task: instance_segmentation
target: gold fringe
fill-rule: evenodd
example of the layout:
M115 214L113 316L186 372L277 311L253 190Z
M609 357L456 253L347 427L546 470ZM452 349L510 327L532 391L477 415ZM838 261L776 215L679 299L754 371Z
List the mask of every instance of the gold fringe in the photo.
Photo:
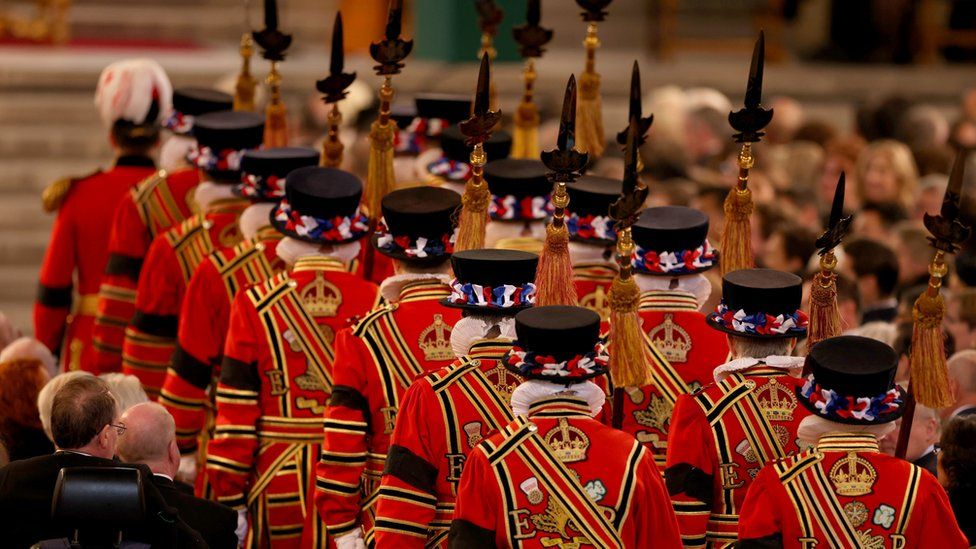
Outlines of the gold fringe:
M625 279L619 276L613 280L608 296L610 303L610 374L614 387L641 387L650 384L651 380L644 342L644 336L637 311L640 298L640 290L632 276Z
M266 121L263 142L265 148L287 147L288 141L287 119L285 106L281 100L280 88L281 78L277 70L277 62L272 61L271 70L267 78L267 82L270 89L270 99L265 112Z
M61 178L48 185L42 192L42 205L45 212L51 213L57 211L60 207L65 197L73 184L73 178Z
M913 308L913 317L914 321L910 359L911 381L911 390L917 402L931 408L942 408L952 404L953 400L949 386L942 323L945 313L945 303L937 288L930 286L929 290L923 293L916 301Z
M601 157L604 151L605 145L604 131L600 93L600 74L593 72L583 72L580 78L580 92L577 110L576 133L578 150L588 153L591 160Z
M344 146L339 137L339 131L342 120L342 116L337 105L333 104L332 108L328 116L328 134L322 145L321 164L324 167L339 168L343 160Z
M511 157L519 159L538 159L540 154L538 140L538 129L540 122L540 117L537 106L533 103L524 101L519 104L514 117L515 129L512 147Z
M728 194L724 203L725 221L721 241L720 271L722 275L736 270L752 268L754 265L751 247L751 223L750 218L754 208L751 191L747 188L743 190L733 187Z
M821 258L821 271L815 275L812 284L809 302L809 315L807 348L812 349L815 344L823 340L840 335L841 331L841 322L837 300L836 275L832 272L837 260L831 251Z
M465 183L465 189L462 199L462 208L458 225L458 234L455 245L455 251L461 251L484 248L486 227L488 220L488 207L491 197L486 182L479 178L472 177Z
M578 298L575 286L572 281L573 277L572 263L568 249L569 237L568 230L563 222L558 225L551 223L546 226L546 240L539 260L535 282L537 291L536 306L561 305L578 306Z
M379 215L381 202L384 196L395 189L395 176L393 163L394 153L393 143L397 128L395 120L389 119L385 124L380 120L374 121L369 135L370 143L366 189L366 203L371 213Z

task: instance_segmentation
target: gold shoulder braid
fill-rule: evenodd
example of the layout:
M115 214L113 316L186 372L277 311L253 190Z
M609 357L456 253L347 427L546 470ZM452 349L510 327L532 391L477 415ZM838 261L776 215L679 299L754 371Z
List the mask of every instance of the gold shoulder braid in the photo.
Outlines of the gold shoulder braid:
M74 183L100 173L100 169L95 171L87 175L80 177L67 177L56 180L48 185L42 192L42 204L45 211L49 213L57 211L61 206L64 199Z

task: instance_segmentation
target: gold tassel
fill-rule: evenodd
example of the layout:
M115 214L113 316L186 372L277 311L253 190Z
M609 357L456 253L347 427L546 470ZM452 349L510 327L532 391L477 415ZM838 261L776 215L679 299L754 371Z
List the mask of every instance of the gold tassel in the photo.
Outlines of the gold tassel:
M396 184L393 164L394 152L393 146L397 128L396 122L390 118L390 110L395 93L391 84L391 79L389 75L380 90L380 98L381 102L379 118L373 122L369 136L370 144L366 189L366 202L371 215L379 215L381 202L384 196L395 189Z
M328 134L322 145L321 166L326 167L339 168L342 163L343 158L344 146L339 137L339 131L342 120L342 116L337 104L333 104L330 112L327 117L328 129Z
M913 309L913 317L914 321L910 361L911 390L917 402L931 408L941 408L951 405L953 401L950 389L946 361L942 323L945 313L945 302L939 291L943 278L947 272L943 250L938 250L929 268L930 277L928 289L916 300Z
M285 106L282 101L280 92L281 78L277 68L277 62L272 60L270 71L267 80L270 90L270 100L266 108L266 119L263 143L264 147L269 148L286 147L288 140L287 119Z
M519 159L539 159L538 129L541 119L536 105L533 101L533 88L536 77L533 58L528 58L523 74L525 86L522 102L518 105L514 118L515 130L513 137L511 157Z
M572 262L568 251L569 233L564 221L565 211L570 202L565 182L556 182L551 200L554 207L553 219L546 227L546 238L539 260L535 282L537 294L536 301L537 306L559 305L578 306L578 298L573 280Z
M612 283L608 296L610 308L610 375L614 386L618 388L633 387L642 387L651 383L645 344L638 313L640 290L631 273L632 268L630 263L634 248L630 228L622 229L618 236L617 259L620 269L619 273Z
M257 83L250 71L250 60L253 54L253 41L250 32L245 32L241 38L239 53L242 59L242 66L236 82L233 104L234 111L240 111L255 112L255 90Z
M600 92L600 76L595 70L595 53L600 44L597 34L597 26L596 22L589 22L587 30L587 36L584 41L587 52L586 65L584 72L580 76L580 91L577 112L576 128L577 148L582 152L588 152L590 162L601 157L604 151L605 143Z
M841 322L837 300L836 275L833 271L838 261L831 250L820 258L821 271L816 274L812 282L811 293L809 301L809 315L807 348L811 349L816 343L841 334Z
M737 270L752 268L754 264L751 247L751 216L754 207L751 192L747 187L749 171L753 167L754 160L751 154L751 144L747 142L743 144L739 157L739 180L738 185L732 188L725 199L724 206L725 217L720 249L721 253L720 268L722 275Z
M472 175L466 183L464 193L462 197L462 207L458 225L458 233L455 245L455 251L461 251L484 248L486 228L488 221L488 207L492 196L483 177L483 169L487 160L482 143L477 143L470 156L470 162L472 169Z

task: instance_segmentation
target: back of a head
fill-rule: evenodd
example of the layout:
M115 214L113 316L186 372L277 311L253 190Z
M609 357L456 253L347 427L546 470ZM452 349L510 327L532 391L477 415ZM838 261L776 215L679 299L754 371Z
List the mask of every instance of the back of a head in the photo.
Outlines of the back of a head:
M37 406L37 398L40 391L49 380L48 374L41 362L34 360L13 360L0 363L0 417L20 425L37 429L42 427Z
M976 416L962 416L951 419L946 425L940 441L941 455L940 465L948 477L948 484L947 488L951 496L961 495L969 499L972 494L971 490L976 487Z
M976 393L976 350L972 349L967 349L954 354L949 358L947 364L950 377L958 384L960 392L965 393Z
M37 396L37 406L42 427L47 435L49 439L53 441L53 437L51 431L51 418L54 396L68 381L79 377L92 376L92 374L88 372L78 370L59 374L55 376L42 388Z
M142 386L140 381L136 376L119 373L107 373L98 376L106 382L118 404L120 412L124 412L132 406L150 401Z
M86 446L107 425L113 422L118 415L118 406L106 382L94 376L80 376L66 382L54 395L51 416L51 432L56 446L60 449L76 449Z
M883 296L891 295L898 281L899 265L894 251L887 245L868 239L858 239L844 244L845 251L852 261L853 269L858 278L870 275L874 275L877 279L879 291Z
M158 403L146 402L134 406L125 412L123 419L126 429L125 435L119 439L118 454L123 461L131 463L150 463L166 459L171 444L175 439L175 421L166 409Z
M36 339L28 337L21 337L11 342L0 350L0 362L5 362L17 360L35 360L40 362L44 367L50 376L57 375L57 371L58 367L56 359L46 345Z
M172 108L172 86L166 73L157 61L146 58L135 58L117 61L104 69L99 78L95 95L95 104L104 125L109 128L116 143L121 149L131 149L141 152L158 142L162 117L167 115Z

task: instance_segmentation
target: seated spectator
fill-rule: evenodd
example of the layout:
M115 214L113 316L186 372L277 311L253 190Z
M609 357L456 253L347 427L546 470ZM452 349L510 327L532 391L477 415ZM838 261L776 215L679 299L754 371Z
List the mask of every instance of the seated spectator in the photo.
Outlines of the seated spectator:
M54 441L51 431L51 416L54 396L63 385L72 380L80 377L91 376L92 374L82 371L73 371L56 375L41 389L37 397L37 405L42 427L49 440Z
M54 377L59 373L57 361L46 345L35 339L27 337L21 337L12 341L0 351L0 362L4 362L17 360L38 361L43 365L47 372L49 377Z
M143 389L139 380L136 376L119 373L106 373L99 376L101 379L105 380L123 413L133 406L142 403L149 402L149 398Z
M21 337L21 333L19 329L16 328L4 313L0 312L0 353L13 341Z
M837 276L836 281L838 308L841 320L841 330L852 330L860 327L860 299L856 283L850 278L841 274Z
M943 199L948 180L948 176L943 173L932 173L921 178L919 183L920 189L919 196L914 213L914 219L922 219L924 214L936 215L940 212Z
M805 123L798 128L793 138L794 142L811 142L826 148L829 143L836 138L838 132L835 126L828 122L821 120L812 120Z
M959 417L948 422L941 440L941 449L938 462L938 478L948 494L950 503L959 526L968 539L969 545L976 545L976 499L972 496L976 490L976 417Z
M153 472L152 481L169 505L177 509L188 525L199 533L212 549L237 547L239 542L235 530L237 526L237 513L224 505L194 497L192 487L173 480L179 470L180 454L176 443L174 419L160 404L145 402L131 407L122 414L122 422L126 427L125 436L119 440L118 455L124 462L144 464Z
M804 227L790 223L777 226L772 232L769 239L766 243L760 263L764 267L792 273L802 277L805 272L806 265L811 256L815 254L817 249L815 244L817 236L814 232Z
M858 237L869 239L888 244L892 244L892 231L896 225L908 219L908 210L898 203L894 202L868 202L863 204L855 217L853 233Z
M119 439L126 429L120 422L118 407L105 382L93 376L83 374L64 383L54 396L51 414L51 430L57 450L54 454L13 462L0 469L0 516L4 516L3 544L12 547L27 547L40 540L64 538L73 535L61 525L51 522L51 507L54 490L60 470L65 467L116 467L121 465L113 459ZM166 504L157 490L148 481L149 472L141 469L148 480L144 483L147 517L146 523L124 534L126 539L151 543L155 547L206 547L195 532L190 530Z
M912 286L927 285L929 277L928 268L934 252L928 239L930 235L924 227L911 222L904 222L895 227L894 249L899 261L899 283L895 294L899 294ZM948 276L943 281L948 284Z
M896 203L908 212L914 208L918 182L918 173L911 151L908 146L900 142L888 139L883 139L871 143L863 150L857 160L855 193L862 204L873 203Z
M37 398L40 391L49 380L47 372L40 362L29 360L15 360L0 363L0 438L8 453L9 461L50 454L55 449L43 430L37 406Z
M953 291L946 297L946 312L944 323L945 329L952 334L956 344L956 348L960 350L976 348L976 288L964 288Z
M949 419L959 416L976 415L976 350L967 349L951 355L948 361L948 367L950 388L954 400L953 404L943 410L943 418Z
M941 425L940 418L937 411L917 403L916 406L912 428L906 452L905 459L935 475L937 474L938 451L936 446L940 438ZM900 418L896 423L897 428L879 441L881 449L886 454L895 455L897 443L902 423Z
M876 321L892 322L898 314L898 300L893 296L898 279L899 266L897 257L892 249L881 243L863 238L844 243L844 249L855 277L860 299L862 313L861 324Z

